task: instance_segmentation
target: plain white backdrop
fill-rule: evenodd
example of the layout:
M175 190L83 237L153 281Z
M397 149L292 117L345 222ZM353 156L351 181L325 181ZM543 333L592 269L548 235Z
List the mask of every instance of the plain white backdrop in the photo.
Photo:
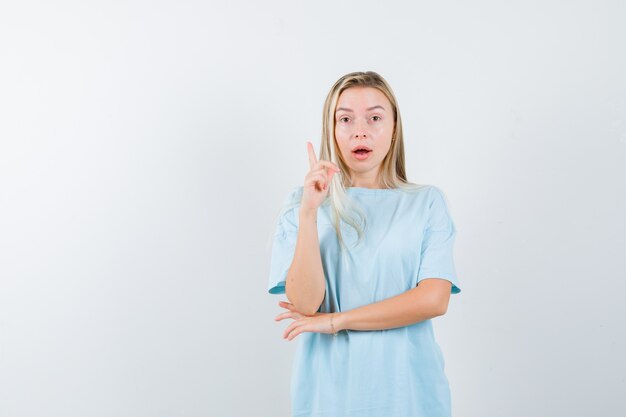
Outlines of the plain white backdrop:
M82 416L288 416L292 356L299 338L289 342L280 337L289 320L275 323L280 296L267 294L271 233L285 194L301 183L308 169L306 140L312 141L319 155L322 103L333 82L347 72L373 70L384 76L395 91L404 123L409 180L439 186L447 195L457 230L455 258L463 292L452 296L447 314L434 320L436 335L445 357L454 417L557 417L626 415L626 311L623 300L626 276L626 10L624 1L462 1L422 2L326 1L217 2L181 1L3 2L0 8L0 411L2 417Z

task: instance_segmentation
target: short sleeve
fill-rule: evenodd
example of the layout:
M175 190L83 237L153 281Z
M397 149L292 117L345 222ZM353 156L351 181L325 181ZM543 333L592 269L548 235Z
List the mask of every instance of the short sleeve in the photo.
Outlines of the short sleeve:
M433 186L430 195L428 206L428 218L425 229L422 243L420 261L417 278L417 282L427 278L440 278L448 280L452 283L451 293L455 294L461 291L454 263L453 251L456 232L456 227L450 215L444 193L438 188Z
M293 260L297 238L298 228L296 216L297 212L297 206L283 209L278 221L272 240L268 289L269 294L285 294L285 283L288 270ZM286 203L293 202L293 198L297 197L297 189L287 198Z

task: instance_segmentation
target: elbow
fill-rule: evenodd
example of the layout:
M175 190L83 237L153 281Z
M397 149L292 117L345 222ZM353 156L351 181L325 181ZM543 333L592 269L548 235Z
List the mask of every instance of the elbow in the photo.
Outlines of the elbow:
M448 307L448 303L446 300L445 302L441 301L434 304L433 310L435 317L445 315L447 312Z
M285 294L289 301L294 307L296 311L306 316L311 316L318 312L321 305L323 301L323 296L321 299L317 298L320 301L309 302L314 297L306 297L306 299L302 299L296 295L290 293L289 286L286 286ZM322 295L325 296L325 294Z
M310 303L308 299L306 300L295 300L292 303L295 309L302 314L306 316L313 316L318 312L323 300L318 302Z
M450 298L450 294L449 289L442 293L440 292L433 294L432 302L432 306L435 316L444 316L447 312Z
M322 304L320 303L316 308L315 305L305 305L305 304L298 301L294 300L293 301L290 299L291 304L293 305L296 311L306 316L312 316L319 310L319 306ZM289 298L288 295L287 298Z
M317 313L319 309L319 307L315 308L316 309L310 308L309 309L303 308L301 311L300 309L296 307L296 309L306 316L312 316L316 314L314 313Z

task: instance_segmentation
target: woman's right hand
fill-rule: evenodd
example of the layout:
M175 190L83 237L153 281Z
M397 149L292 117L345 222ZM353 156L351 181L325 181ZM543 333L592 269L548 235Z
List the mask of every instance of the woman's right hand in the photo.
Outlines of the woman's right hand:
M334 174L340 171L339 167L331 161L322 160L318 161L312 144L307 141L307 145L309 160L310 170L305 177L300 209L306 211L317 212L318 207L322 204L328 193L331 180Z

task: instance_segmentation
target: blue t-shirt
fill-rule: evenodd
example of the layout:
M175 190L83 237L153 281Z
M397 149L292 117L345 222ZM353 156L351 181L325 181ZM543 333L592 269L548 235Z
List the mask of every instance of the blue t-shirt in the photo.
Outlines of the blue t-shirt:
M444 371L444 358L434 336L431 319L393 329L359 331L347 329L336 335L305 331L296 337L299 341L295 354L291 380L291 408L293 417L366 417L449 417L451 413L449 384ZM341 231L349 252L342 259L337 235L331 223L330 205L324 204L318 208L317 224L321 256L326 282L326 294L318 312L341 312L383 300L408 291L425 278L444 278L452 283L451 294L461 292L453 260L453 247L456 230L443 193L438 187L426 185L417 192L390 189L346 188L347 192L366 215L365 239L356 246L357 232L342 221ZM294 255L299 219L299 204L283 212L279 219L273 239L268 290L270 294L284 294L286 276ZM303 186L298 186L292 191L285 201L302 198Z

